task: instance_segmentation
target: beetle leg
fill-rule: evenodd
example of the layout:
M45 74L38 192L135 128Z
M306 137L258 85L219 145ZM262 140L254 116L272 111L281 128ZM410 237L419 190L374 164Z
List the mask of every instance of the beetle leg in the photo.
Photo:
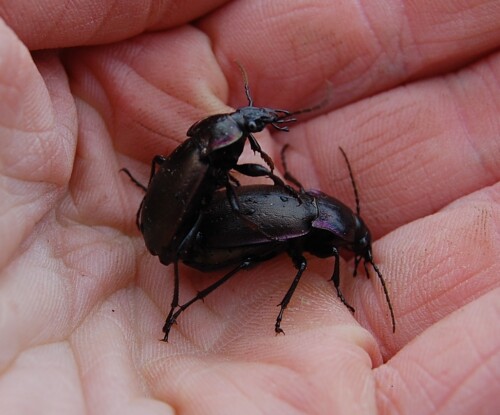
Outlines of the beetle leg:
M338 251L337 248L333 247L332 249L332 253L334 257L335 261L334 270L331 280L332 280L336 289L338 297L339 297L342 302L350 311L354 313L355 309L346 301L341 291L339 286L340 284L340 256Z
M146 192L147 191L147 187L145 186L136 179L133 176L127 168L123 168L119 170L122 171L126 174L127 174L131 181L137 186ZM141 227L140 216L142 209L144 201L144 197L140 204L139 208L136 214L136 224L137 228L141 231Z
M164 324L163 331L165 334L163 341L168 342L168 331L169 333L172 324L168 325L169 321L171 321L174 311L179 305L179 279L178 266L178 262L177 257L174 261L174 291L171 304L171 308Z
M189 251L193 243L195 242L197 233L204 216L203 209L198 216L196 221L191 228L188 234L184 238L180 244L177 251L177 257L183 258Z
M362 260L362 256L360 255L356 255L354 259L354 264L353 277L356 277L357 275L357 271L359 264L361 261Z
M255 231L260 233L270 240L277 241L279 240L274 236L269 234L264 231L247 216L249 215L244 214L241 210L237 195L236 194L234 189L228 181L226 184L226 192L228 200L230 204L231 208L249 228Z
M276 320L275 326L275 330L276 334L284 333L280 326L282 320L283 314L291 299L303 273L307 267L307 261L302 255L292 256L294 264L298 271L290 287L280 303L277 305L280 306L280 311Z
M263 177L267 176L273 181L275 185L283 186L284 187L285 185L281 178L280 178L274 174L270 170L263 166L259 164L253 163L247 163L245 164L238 164L232 168L241 173L250 177Z
M236 187L240 187L241 185L239 181L232 175L229 172L228 174L228 178Z
M255 231L260 233L270 240L275 241L280 241L277 237L268 233L264 231L256 224L245 214L241 210L241 208L236 194L228 179L226 183L226 194L229 202L232 209L249 228ZM237 167L245 166L242 172L243 173L245 172L245 168L248 168L248 166L258 166L259 168L267 170L263 166L256 164L245 164L243 165L238 165ZM302 202L299 195L290 187L285 185L284 187L290 189L299 200L299 204L303 203Z
M363 263L365 271L366 276L369 280L370 276L369 269L368 270L366 259Z
M151 165L151 171L149 180L148 185L148 187L152 179L156 173L156 166L159 165L163 164L167 159L167 158L161 155L156 155L153 159Z
M241 173L250 177L262 177L267 176L273 181L274 185L284 187L291 196L295 197L299 201L299 205L303 204L299 193L294 189L290 186L284 183L282 179L277 176L265 167L259 164L248 163L246 164L240 164L233 167L233 169Z
M127 168L123 168L118 171L120 172L124 172L135 185L140 188L145 192L147 191L147 187L145 186L134 177L133 176Z
M144 201L144 197L140 204L139 208L136 214L136 225L138 229L142 232L141 225L140 217L142 210Z
M241 211L238 199L234 189L230 183L229 180L226 184L226 194L232 210L239 215L243 215L244 216L241 212Z
M181 313L194 303L199 300L203 300L206 296L226 282L241 270L250 267L253 263L252 259L247 259L240 264L214 283L201 291L197 295L187 302L179 307L177 311L168 317L166 322L163 328L164 336L163 341L168 341L168 336L173 324L174 324Z
M203 213L200 213L195 223L188 234L183 240L179 246L177 254L173 262L174 264L174 291L171 304L171 307L163 328L163 332L166 333L164 337L163 341L167 341L168 336L168 332L166 330L170 331L171 324L167 327L169 321L171 320L175 310L179 305L179 282L178 259L180 257L182 258L189 249L194 241L203 217Z
M271 173L274 169L274 163L270 156L262 150L255 137L251 134L248 135L250 146L254 153L257 152L259 153L261 157L269 167L271 171Z

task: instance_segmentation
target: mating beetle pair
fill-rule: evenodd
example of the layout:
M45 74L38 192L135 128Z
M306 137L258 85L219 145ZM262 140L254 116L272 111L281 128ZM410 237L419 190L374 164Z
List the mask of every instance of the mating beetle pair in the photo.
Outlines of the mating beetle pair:
M263 151L252 133L261 131L269 124L280 130L287 131L287 127L279 124L294 122L293 113L283 110L254 107L245 81L245 90L250 105L239 109L233 113L213 115L198 122L190 127L187 133L188 138L167 157L156 155L152 162L150 178L147 188L135 181L127 170L123 169L146 193L137 214L137 224L144 237L147 248L153 255L157 255L164 266L176 261L180 253L188 248L199 225L204 207L208 205L212 196L217 189L224 188L233 211L238 213L240 209L232 181L238 185L237 181L229 174L232 169L251 177L269 176L275 184L285 186L282 180L273 173L274 165L270 157ZM247 138L253 151L259 153L270 168L257 164L237 164Z
M202 220L204 212L216 190L225 188L225 192L233 213L240 216L250 226L257 227L240 212L240 207L233 183L239 187L238 181L230 175L230 171L235 170L245 175L254 177L267 176L277 185L283 187L300 202L297 193L273 173L274 165L271 158L262 150L252 133L262 131L268 124L281 131L288 131L286 124L296 121L293 116L300 113L312 111L317 107L309 108L294 112L284 110L255 107L249 91L247 79L244 71L241 67L245 80L245 91L249 105L229 114L221 114L210 116L192 125L187 132L188 138L167 157L156 155L152 161L150 178L147 187L136 181L127 169L122 169L134 182L146 192L137 213L136 222L144 238L147 247L151 254L158 256L162 264L167 265L174 262L174 292L168 322L178 305L179 291L178 261L190 249ZM259 153L269 168L256 164L238 164L238 160L243 151L247 138L252 150Z
M301 191L297 193L273 173L274 163L262 150L252 134L263 130L269 124L279 130L287 131L287 123L295 121L294 114L315 110L318 106L295 112L254 107L245 75L245 91L249 105L229 114L213 115L194 124L187 132L188 139L168 157L156 156L152 162L150 179L147 188L135 180L127 170L123 169L137 185L146 191L137 214L136 222L144 237L148 250L165 265L174 263L174 291L170 310L163 329L166 342L173 323L184 310L197 300L203 298L242 269L285 251L291 256L298 271L293 283L280 304L281 308L275 327L276 332L282 332L280 325L283 312L291 298L307 263L301 253L308 251L319 257L335 256L335 267L332 279L340 298L349 309L354 310L345 300L339 288L339 248L349 249L356 254L356 267L361 259L371 264L382 282L389 305L394 328L394 317L383 279L372 259L370 235L362 220L341 202L319 192L305 192L299 184ZM238 263L237 267L185 304L179 307L179 283L178 260L204 271ZM242 186L229 174L232 169L249 176L268 176L274 182L274 186ZM247 138L253 151L259 152L269 168L256 164L237 164ZM298 183L288 172L286 176L293 183ZM283 210L291 216L284 217Z

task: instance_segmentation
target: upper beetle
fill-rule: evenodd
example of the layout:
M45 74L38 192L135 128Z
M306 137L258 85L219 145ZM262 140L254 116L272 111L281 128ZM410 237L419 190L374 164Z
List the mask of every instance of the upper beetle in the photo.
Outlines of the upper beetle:
M188 138L167 157L160 155L155 156L152 161L150 177L147 187L135 180L127 169L123 169L137 185L144 189L146 193L137 212L137 224L143 235L147 247L151 254L159 256L160 261L166 265L176 261L179 252L188 248L200 222L203 210L208 204L213 194L217 189L224 188L232 210L240 215L239 205L233 183L239 184L229 173L233 169L245 175L254 177L267 176L276 184L283 185L283 181L273 173L274 165L271 158L262 150L253 134L262 131L268 124L281 131L289 131L285 124L296 121L293 115L316 109L310 108L294 112L276 109L255 107L249 92L248 84L245 73L245 91L249 105L238 109L234 113L212 115L193 124L187 132ZM243 151L247 138L252 150L259 153L269 168L259 164L238 164L238 160ZM295 192L288 187L292 194Z

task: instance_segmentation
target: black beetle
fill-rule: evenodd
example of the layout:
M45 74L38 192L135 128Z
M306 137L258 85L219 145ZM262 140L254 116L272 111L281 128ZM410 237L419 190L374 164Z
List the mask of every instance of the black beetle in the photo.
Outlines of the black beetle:
M127 169L122 169L134 182L146 192L137 213L136 221L150 253L159 257L161 264L168 265L174 262L174 293L171 308L167 321L178 304L179 283L177 261L188 250L194 239L206 208L217 189L224 188L232 211L251 227L262 233L252 221L240 212L240 207L233 183L240 185L230 174L231 169L252 177L268 176L276 184L282 186L300 202L300 196L290 187L285 185L281 179L273 174L274 165L271 159L260 147L252 133L262 131L268 124L281 131L289 131L283 124L296 121L293 115L316 110L323 104L293 112L284 110L255 107L251 97L245 72L240 65L244 77L245 93L248 100L248 106L237 109L234 113L212 115L193 124L187 132L188 139L181 144L167 157L158 155L153 158L150 177L147 187L136 180ZM259 153L270 168L257 164L237 164L247 138L253 151Z
M196 301L202 299L241 270L285 252L289 255L298 271L289 289L279 305L280 309L275 326L276 333L284 332L280 326L283 314L307 265L303 253L308 252L320 258L335 257L335 264L331 279L342 302L354 313L354 308L348 304L339 288L340 278L339 249L344 249L355 253L355 263L354 276L361 260L364 260L365 269L368 277L367 263L371 264L382 285L390 312L393 331L395 331L395 318L386 285L382 275L373 260L370 231L359 215L359 206L358 197L351 169L345 153L341 150L348 164L350 176L355 190L357 213L338 200L319 191L304 191L299 182L287 172L284 176L301 188L301 204L283 188L279 186L261 185L243 186L236 189L242 212L258 225L258 230L248 226L240 217L234 214L223 193L217 192L206 210L197 232L196 239L188 252L184 253L182 260L185 264L203 271L213 270L233 264L239 264L213 284L200 292L192 299L178 308L164 326L165 340L167 340L172 325L183 311ZM272 239L267 239L265 235L271 235ZM283 163L286 172L286 165L283 159Z

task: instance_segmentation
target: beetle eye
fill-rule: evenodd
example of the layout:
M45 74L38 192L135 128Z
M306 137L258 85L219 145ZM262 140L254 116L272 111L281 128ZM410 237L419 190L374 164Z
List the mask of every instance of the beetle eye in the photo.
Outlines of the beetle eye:
M250 132L257 132L258 130L257 123L254 121L250 121L247 123L247 127Z

